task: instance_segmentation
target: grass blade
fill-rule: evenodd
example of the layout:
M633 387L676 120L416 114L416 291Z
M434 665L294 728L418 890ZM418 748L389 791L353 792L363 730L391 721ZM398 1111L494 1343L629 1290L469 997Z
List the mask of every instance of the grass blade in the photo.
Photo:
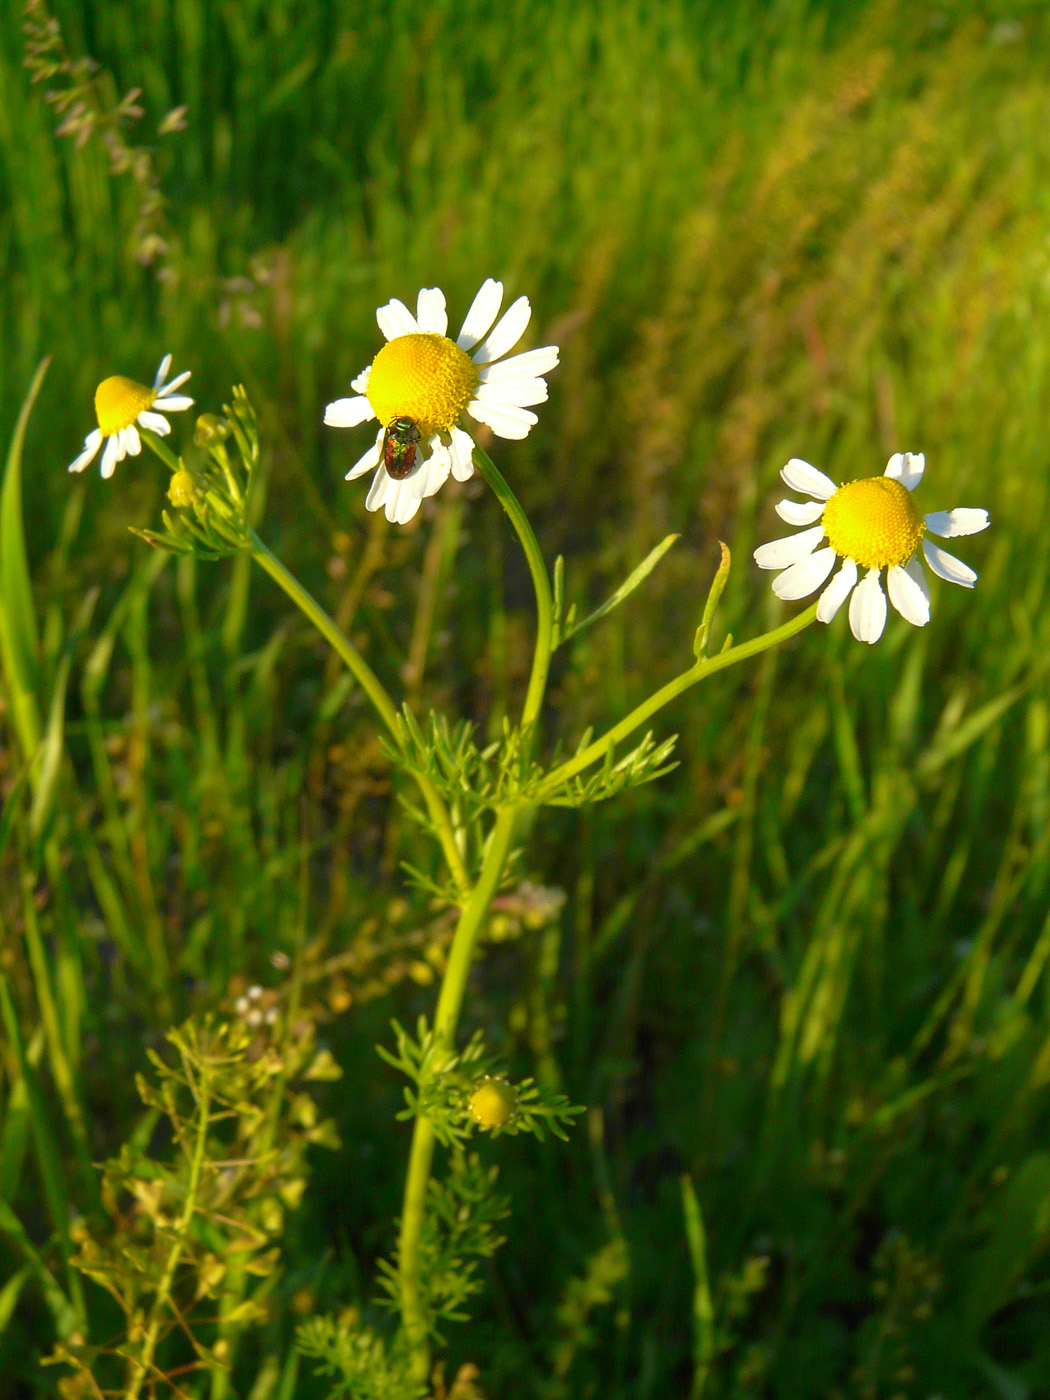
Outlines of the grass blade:
M0 499L0 653L16 731L25 761L34 753L40 740L41 724L38 695L39 679L39 640L24 533L21 478L22 452L28 420L50 361L46 357L38 367L20 412L8 453Z
M693 1353L694 1362L693 1379L690 1394L691 1400L701 1400L714 1352L714 1315L709 1283L706 1253L706 1238L702 1216L692 1180L687 1174L682 1174L681 1181L686 1237L694 1274L693 1309L694 1338Z

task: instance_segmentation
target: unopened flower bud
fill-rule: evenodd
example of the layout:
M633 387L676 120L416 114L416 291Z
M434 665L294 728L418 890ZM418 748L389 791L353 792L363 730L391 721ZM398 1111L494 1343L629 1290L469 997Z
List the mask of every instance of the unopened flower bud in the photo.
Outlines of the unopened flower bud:
M479 1083L472 1093L469 1103L471 1114L480 1126L487 1129L502 1127L509 1123L516 1114L518 1105L518 1092L516 1087L501 1079L487 1078Z
M194 444L202 449L224 442L230 434L230 426L226 420L215 414L205 413L198 417L194 434Z
M169 499L174 506L181 509L189 507L197 496L197 487L192 474L183 468L174 473L169 484L168 495Z

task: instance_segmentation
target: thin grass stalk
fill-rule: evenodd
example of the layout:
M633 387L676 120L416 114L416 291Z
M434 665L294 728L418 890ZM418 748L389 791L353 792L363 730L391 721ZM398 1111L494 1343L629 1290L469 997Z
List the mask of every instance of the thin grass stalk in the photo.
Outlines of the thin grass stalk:
M307 938L307 916L309 889L309 846L305 833L305 811L300 845L299 905L288 1003L284 1011L285 1036L290 1037L297 1022L301 1000L304 976L304 963ZM232 1270L229 1280L221 1295L219 1310L219 1335L227 1344L227 1365L211 1372L210 1400L224 1400L229 1392L234 1362L242 1332L237 1326L225 1325L224 1320L237 1306L243 1298L248 1280L247 1272L242 1266ZM259 1156L266 1156L276 1141L287 1079L287 1068L283 1064L274 1081L267 1110L266 1128L260 1143Z
M55 995L53 990L34 899L36 883L29 870L24 868L22 878L22 906L26 945L53 1078L72 1133L79 1166L86 1181L93 1181L89 1140L85 1117L77 1093L73 1071L63 1040Z
M398 738L397 713L389 696L369 665L316 601L252 531L252 556L289 596L341 657L372 703L384 725L394 738ZM416 774L416 779L447 863L461 897L468 898L471 886L448 811L435 786L426 774Z
M423 558L416 611L406 662L403 673L407 697L412 698L420 688L439 608L441 587L457 548L463 509L463 500L453 499L443 505L438 523L429 540Z
M128 763L133 820L130 833L130 854L145 933L145 943L151 963L151 981L155 985L160 1019L170 1020L172 1015L170 995L170 961L162 922L153 885L150 857L151 802L146 777L149 764L151 723L150 717L151 669L147 643L147 615L149 592L144 590L134 594L130 600L124 634L132 660L132 713L134 722L129 746Z
M137 1400L144 1380L152 1368L166 1309L169 1305L175 1273L183 1252L183 1242L195 1212L210 1120L210 1086L207 1066L202 1064L200 1082L195 1097L197 1108L198 1128L185 1202L176 1230L176 1237L168 1256L157 1292L152 1303L140 1354L132 1366L124 1400Z

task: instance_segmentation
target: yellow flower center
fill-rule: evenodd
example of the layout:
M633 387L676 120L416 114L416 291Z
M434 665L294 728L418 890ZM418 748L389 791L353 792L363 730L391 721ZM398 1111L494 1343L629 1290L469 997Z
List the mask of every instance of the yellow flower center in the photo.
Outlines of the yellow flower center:
M914 555L925 533L925 524L915 507L911 494L899 480L883 476L855 481L841 486L826 503L823 514L823 526L829 543L839 556L851 558L860 566L869 569L904 564Z
M423 438L440 431L448 431L458 420L477 387L478 371L470 357L447 337L431 332L419 332L398 337L382 347L373 361L366 391L369 402L378 420L387 427L398 418L409 418L417 425Z
M122 376L113 376L104 380L96 389L95 404L98 423L103 436L109 436L133 424L140 413L151 406L155 398L155 391L129 378Z
M470 1110L474 1118L482 1127L490 1129L505 1126L516 1114L518 1103L518 1093L515 1087L502 1080L489 1078L482 1081L474 1090L469 1101Z

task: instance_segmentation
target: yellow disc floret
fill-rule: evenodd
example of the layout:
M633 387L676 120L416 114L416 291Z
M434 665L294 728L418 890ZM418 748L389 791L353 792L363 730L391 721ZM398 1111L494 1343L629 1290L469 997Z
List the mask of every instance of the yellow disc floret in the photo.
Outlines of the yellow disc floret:
M474 1089L469 1102L471 1114L482 1128L492 1129L506 1126L516 1114L518 1105L518 1090L503 1079L486 1078Z
M141 412L150 408L155 398L155 391L129 378L122 376L111 376L98 385L95 396L95 404L98 423L103 436L109 436L133 424Z
M852 559L861 567L870 569L904 564L914 555L925 533L925 524L915 507L910 493L901 481L883 476L855 481L841 486L826 503L823 514L823 526L829 542L838 555Z
M413 420L424 439L436 432L447 432L458 420L477 387L478 371L470 357L447 337L431 332L419 332L397 337L382 348L373 360L366 390L368 400L378 420L387 428L400 417Z

